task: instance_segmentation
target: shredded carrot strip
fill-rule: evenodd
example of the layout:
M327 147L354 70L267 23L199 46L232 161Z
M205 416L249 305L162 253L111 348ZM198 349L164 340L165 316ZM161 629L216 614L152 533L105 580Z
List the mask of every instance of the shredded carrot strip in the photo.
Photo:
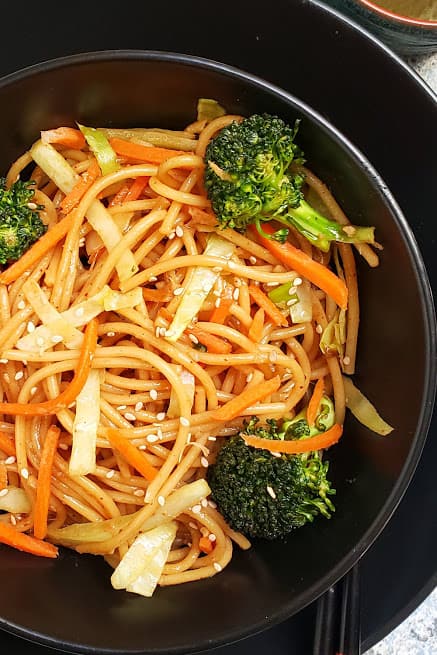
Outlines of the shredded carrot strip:
M318 435L306 439L288 440L275 440L265 439L251 435L241 434L248 445L256 448L268 450L272 452L277 452L289 454L296 454L325 449L333 445L338 442L342 434L343 428L341 424L335 424L327 431Z
M250 295L254 301L260 308L264 309L265 313L268 315L275 325L286 327L288 326L288 321L277 307L270 299L258 286L250 284L248 288Z
M165 307L161 307L158 312L157 317L165 320L169 322L173 321L173 316Z
M221 338L211 334L195 326L191 327L193 328L188 328L186 333L191 334L197 338L199 342L205 346L210 353L219 354L229 354L232 350L232 345L228 342Z
M20 532L15 528L4 523L0 523L0 543L8 545L18 550L30 553L39 556L50 558L56 558L58 555L58 550L56 546Z
M124 457L126 461L140 473L143 477L149 481L152 481L157 475L157 469L150 464L144 454L125 437L121 435L117 429L108 428L106 431L106 436L114 448Z
M16 452L14 442L12 438L11 439L7 433L0 432L0 450L7 454L9 456L15 456Z
M259 343L262 337L265 317L265 313L264 309L260 307L256 312L253 318L252 323L249 329L248 334L249 339L256 343Z
M221 297L219 306L214 308L209 318L210 323L211 322L220 324L224 324L226 319L229 315L229 311L231 306L233 302L233 297Z
M212 412L212 420L225 421L231 420L237 417L246 409L252 405L277 391L280 385L280 376L275 376L274 378L262 382L253 388L248 388L240 394L217 409Z
M183 151L175 150L159 147L151 146L147 146L114 137L109 140L111 146L117 154L130 159L159 164L174 156L182 155L186 155L187 153Z
M54 460L58 445L60 430L57 426L51 425L48 430L43 444L38 475L37 490L36 499L34 509L34 523L33 530L35 538L44 539L47 533L48 513L51 488L51 478Z
M141 176L136 178L130 187L122 203L123 205L126 202L134 201L138 199L147 185L149 181L148 177Z
M143 287L142 290L143 297L145 301L158 302L169 302L173 296L168 287L166 287L159 289L151 289Z
M113 197L109 203L109 207L119 206L122 205L126 197L129 192L131 185L132 184L126 183L120 189Z
M311 427L314 425L323 395L325 386L323 376L317 380L317 381L314 387L313 393L309 402L307 410L307 421L309 426Z
M74 401L86 382L94 355L97 343L98 322L97 319L92 319L88 324L85 331L82 348L75 373L73 378L65 390L56 398L44 402L24 404L18 403L0 403L0 413L11 415L37 416L57 414L60 410L67 408Z
M199 547L200 551L206 554L210 554L213 551L214 547L214 543L208 537L202 536L199 540Z
M192 218L193 222L200 224L213 226L217 226L218 222L216 216L212 213L208 212L196 207L189 207L188 211Z
M93 160L88 169L83 174L80 179L74 187L71 192L66 195L60 204L60 208L63 213L67 214L73 210L79 203L83 196L95 181L101 174L101 172L96 160Z
M74 220L74 213L70 213L58 223L53 226L24 253L20 259L15 262L0 274L0 284L9 284L15 281L27 271L64 237L70 229Z
M346 309L348 300L348 289L344 282L329 269L314 260L302 251L295 247L290 242L280 243L275 240L263 236L259 234L255 226L251 225L249 229L259 242L273 254L277 259L288 267L304 277L321 289L335 301L340 308ZM272 236L275 232L274 227L268 223L263 223L262 230Z
M84 137L80 130L69 127L60 127L56 129L44 131L41 132L41 141L45 144L56 144L67 148L80 149L84 148L86 142Z

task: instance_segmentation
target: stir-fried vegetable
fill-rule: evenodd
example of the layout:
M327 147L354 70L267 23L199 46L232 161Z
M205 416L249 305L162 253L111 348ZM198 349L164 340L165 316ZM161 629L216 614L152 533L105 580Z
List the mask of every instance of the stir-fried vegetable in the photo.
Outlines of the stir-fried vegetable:
M116 154L110 144L106 135L98 129L91 127L87 127L83 125L78 125L87 142L91 150L94 154L99 164L102 174L106 175L116 171L120 168L120 165L118 164Z
M90 473L94 473L96 468L96 453L97 431L100 420L100 375L98 370L91 370L88 375L86 382L76 399L76 410L73 425L72 447L69 465L69 473L73 476L86 475Z
M350 378L343 376L346 398L346 405L359 422L374 432L382 436L386 436L392 432L394 428L387 423L379 414L374 406L354 384Z

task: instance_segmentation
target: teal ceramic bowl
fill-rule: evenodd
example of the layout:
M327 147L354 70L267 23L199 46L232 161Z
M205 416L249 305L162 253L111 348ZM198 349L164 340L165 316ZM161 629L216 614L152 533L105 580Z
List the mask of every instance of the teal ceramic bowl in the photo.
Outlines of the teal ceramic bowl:
M353 18L376 36L383 42L399 54L405 56L414 56L428 54L437 51L437 21L423 20L400 15L387 10L369 0L323 0L328 4L334 7L343 13Z

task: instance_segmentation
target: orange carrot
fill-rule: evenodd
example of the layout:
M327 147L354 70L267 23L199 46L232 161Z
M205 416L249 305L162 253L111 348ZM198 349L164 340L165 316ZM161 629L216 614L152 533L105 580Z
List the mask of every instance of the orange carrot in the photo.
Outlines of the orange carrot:
M60 127L56 129L44 131L41 132L41 141L45 144L55 144L69 148L80 149L84 148L86 142L84 137L80 130L69 127Z
M243 411L252 405L277 391L280 385L280 377L276 376L273 378L263 382L252 388L247 389L237 396L212 412L212 419L219 421L228 421L233 419L240 415Z
M4 460L3 460L1 461L0 462L0 490L5 489L8 485L8 473L7 468L4 462Z
M186 155L187 153L183 151L151 146L147 146L115 137L109 140L111 146L117 154L130 159L159 164L174 156L182 155Z
M202 536L199 540L199 547L200 551L206 554L210 554L213 551L215 542L212 542L208 537L204 536Z
M307 412L307 421L309 426L311 427L314 425L317 415L318 410L323 396L324 390L324 378L322 377L317 380L311 398L308 405Z
M171 323L173 319L173 315L164 307L161 307L159 310L156 318L158 319L158 318L162 319Z
M51 478L54 460L58 445L60 430L57 426L51 425L48 430L43 444L38 475L37 490L36 499L34 509L34 523L33 530L35 538L44 539L47 533L47 528L49 504L51 488Z
M258 344L262 337L265 317L265 313L263 308L259 308L256 312L253 318L252 323L249 329L248 334L249 339Z
M66 195L60 204L60 208L63 213L67 214L73 210L77 206L84 195L101 174L100 168L96 160L94 159L87 170L83 174L77 183L73 188L71 192Z
M251 225L249 229L259 242L273 254L278 260L289 268L294 270L324 291L335 301L340 308L347 309L348 294L348 290L344 282L330 270L326 267L317 262L300 250L288 242L282 244L274 239L267 238L259 234L255 226ZM274 227L267 222L262 225L263 231L272 236L275 232Z
M129 192L131 185L130 183L125 183L120 189L113 197L111 201L109 203L109 207L119 206L122 205L126 197Z
M149 177L142 176L136 178L130 187L122 203L133 201L138 199L141 195L144 189L147 185L149 181Z
M121 435L117 429L108 428L105 433L112 446L124 457L127 462L149 481L151 481L157 476L157 469L151 465L144 454L125 437Z
M250 284L248 288L250 295L256 304L265 311L275 325L284 327L288 326L288 319L283 315L279 309L270 299L258 286Z
M3 432L0 432L0 450L9 456L15 456L16 453L13 439L7 434Z
M247 445L257 448L268 450L271 452L277 452L289 454L295 454L324 449L329 447L338 442L342 434L343 426L339 424L335 424L325 432L310 438L293 440L274 440L266 439L241 433Z
M4 523L0 523L0 543L8 545L18 550L30 553L38 556L50 558L56 558L58 555L58 550L56 546L20 532L15 528Z
M143 297L145 301L158 302L168 302L174 297L168 287L166 287L159 289L151 289L143 287L142 291Z
M186 330L187 333L192 335L197 338L200 343L206 347L208 352L216 354L229 354L232 350L232 345L227 341L195 326Z
M189 207L188 211L191 216L193 221L200 224L213 226L217 226L218 222L216 217L213 213L205 211L199 208L195 207Z
M221 297L219 306L214 308L209 318L209 321L214 323L223 324L225 323L225 321L229 314L229 310L233 302L233 297Z
M25 273L65 236L72 226L74 219L74 215L72 212L52 227L25 252L20 259L15 262L0 274L0 284L10 284L16 280Z
M24 404L18 403L0 403L0 413L11 415L34 416L52 415L67 407L74 401L86 382L94 355L97 343L98 322L97 319L92 319L88 324L85 331L83 343L77 366L72 380L66 388L58 397L44 402Z

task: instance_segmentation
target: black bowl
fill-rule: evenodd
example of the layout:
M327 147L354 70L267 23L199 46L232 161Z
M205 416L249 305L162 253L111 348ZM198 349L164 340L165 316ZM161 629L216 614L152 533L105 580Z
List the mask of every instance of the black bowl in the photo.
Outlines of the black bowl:
M92 125L151 125L182 127L193 118L198 96L214 97L231 112L247 114L263 111L280 114L286 121L302 118L299 140L314 171L327 182L353 222L376 225L378 238L384 245L380 267L374 271L359 265L362 315L357 383L396 430L390 438L378 437L348 418L344 439L331 451L332 473L337 492L335 517L301 529L282 542L257 542L249 553L236 552L231 564L222 574L202 582L159 590L150 600L111 590L108 567L99 559L63 551L58 561L44 561L4 548L1 552L0 627L19 635L69 651L109 653L184 653L230 642L263 629L291 615L315 599L346 572L370 546L389 519L409 483L424 444L434 396L435 326L432 299L423 262L409 227L383 181L362 154L319 115L305 104L266 82L225 65L183 55L154 52L115 51L76 56L42 64L3 79L0 83L0 131L2 142L0 166L2 170L38 136L39 130L76 121Z

